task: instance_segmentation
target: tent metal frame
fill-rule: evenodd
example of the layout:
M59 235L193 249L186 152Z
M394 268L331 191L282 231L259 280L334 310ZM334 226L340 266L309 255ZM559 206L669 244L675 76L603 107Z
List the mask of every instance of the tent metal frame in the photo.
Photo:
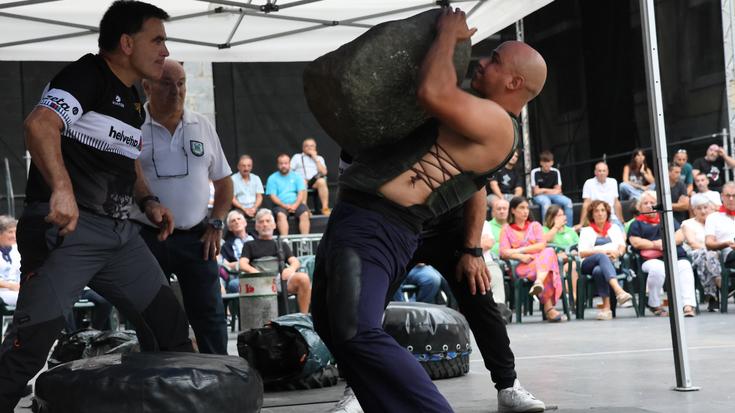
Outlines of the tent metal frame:
M211 10L170 17L170 21L178 21L223 13L238 14L239 18L234 24L226 40L221 43L208 42L178 37L169 37L167 41L223 49L261 41L275 39L336 26L344 26L368 29L375 25L361 22L367 20L435 7L436 5L450 3L445 1L428 1L424 4L412 6L340 20L319 19L295 16L289 16L276 13L281 10L316 3L324 0L302 0L281 5L277 5L277 0L268 0L263 4L256 4L225 0L196 0L221 5ZM315 25L241 40L232 41L242 22L246 17L267 18L308 23ZM83 30L57 35L26 39L10 42L0 43L0 48L83 36L99 32L97 27L52 19L48 19L5 12L0 12L0 17L23 20L72 28L78 28ZM61 0L27 0L0 5L0 9L4 9L50 2ZM471 16L478 7L489 0L457 0L452 3L477 2L466 15Z

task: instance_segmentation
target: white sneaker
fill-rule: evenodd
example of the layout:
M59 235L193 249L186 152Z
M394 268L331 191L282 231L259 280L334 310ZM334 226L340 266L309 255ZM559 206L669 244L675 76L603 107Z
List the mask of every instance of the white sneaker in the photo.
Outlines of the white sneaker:
M342 397L328 413L363 413L363 410L360 405L360 404L350 386L346 386Z
M537 399L520 385L520 383L516 378L513 387L503 389L498 392L498 408L499 412L543 412L545 409L545 404L541 401Z

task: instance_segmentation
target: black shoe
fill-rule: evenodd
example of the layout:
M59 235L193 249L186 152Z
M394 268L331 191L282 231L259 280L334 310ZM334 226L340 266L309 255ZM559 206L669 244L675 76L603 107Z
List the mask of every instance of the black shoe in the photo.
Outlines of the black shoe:
M708 306L708 312L716 312L719 308L719 303L716 296L707 296Z
M32 393L32 387L29 383L24 389L21 394L21 398L28 396Z
M499 303L501 304L497 304L501 315L503 317L503 321L505 325L511 324L512 322L513 312L503 303Z

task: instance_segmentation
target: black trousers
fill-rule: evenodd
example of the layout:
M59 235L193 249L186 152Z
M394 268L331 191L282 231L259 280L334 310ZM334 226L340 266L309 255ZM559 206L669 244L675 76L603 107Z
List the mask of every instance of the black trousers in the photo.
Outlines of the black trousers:
M227 327L217 263L215 260L204 261L203 256L203 244L200 240L203 234L203 230L176 230L164 241L157 241L158 230L144 224L141 236L158 262L165 275L169 277L173 274L177 275L183 298L185 311L195 334L200 353L227 355Z
M453 227L460 229L449 231L436 231L431 235L422 237L418 247L408 267L409 269L418 263L424 263L432 266L440 272L447 281L456 300L460 311L467 319L485 363L498 390L513 386L516 376L513 352L510 348L510 342L502 316L490 292L472 295L465 280L458 282L455 277L455 271L459 258L454 252L463 246L464 238L463 223L459 219Z

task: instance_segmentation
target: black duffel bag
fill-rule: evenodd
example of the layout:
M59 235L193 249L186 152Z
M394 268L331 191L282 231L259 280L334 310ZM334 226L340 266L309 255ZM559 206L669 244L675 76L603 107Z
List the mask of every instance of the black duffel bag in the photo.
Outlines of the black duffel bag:
M313 328L313 322L310 315L297 313L281 316L262 328L247 330L238 335L238 354L248 360L261 374L266 390L291 390L321 388L335 385L338 380L338 372L334 364L334 359L324 343Z
M148 352L101 356L68 362L41 374L35 384L34 413L92 413L177 412L186 413L195 412L242 413L259 412L263 403L263 384L258 372L250 368L248 362L240 357L191 353Z
M432 379L441 379L461 376L469 372L469 357L472 350L469 325L462 314L446 306L413 302L409 303L397 302L391 302L385 310L383 322L383 329L401 345L414 355Z

